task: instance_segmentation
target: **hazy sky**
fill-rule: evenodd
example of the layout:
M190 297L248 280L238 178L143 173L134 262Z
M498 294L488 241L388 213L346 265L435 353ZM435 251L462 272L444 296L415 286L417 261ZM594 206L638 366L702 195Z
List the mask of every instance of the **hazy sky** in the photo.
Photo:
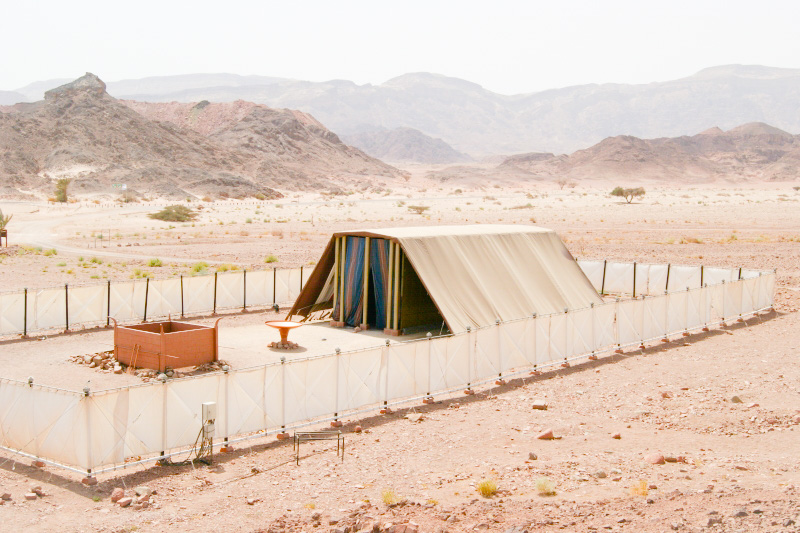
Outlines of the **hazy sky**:
M63 1L11 0L0 7L0 89L11 90L34 81L55 78L76 78L89 70L107 81L149 76L209 72L267 75L316 81L343 79L376 84L406 72L428 71L468 79L494 91L509 94L594 82L646 83L683 77L709 66L734 63L800 68L800 4L797 0L629 1L599 0L501 1L345 1L203 1Z

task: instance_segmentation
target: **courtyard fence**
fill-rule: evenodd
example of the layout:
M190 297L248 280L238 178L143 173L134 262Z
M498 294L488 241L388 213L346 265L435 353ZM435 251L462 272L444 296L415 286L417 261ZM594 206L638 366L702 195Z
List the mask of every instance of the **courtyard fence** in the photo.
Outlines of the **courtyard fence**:
M0 380L0 444L4 449L80 472L94 474L184 452L193 446L201 429L201 403L217 402L217 438L229 442L259 437L326 420L348 416L431 395L447 393L580 358L697 330L724 321L735 320L772 307L775 288L775 272L717 268L579 261L598 292L637 295L559 314L529 316L455 334L349 352L337 353L179 379L109 390L77 392L10 380ZM235 291L224 300L236 308Z
M26 334L54 330L109 325L112 318L120 323L145 321L170 316L175 318L232 309L242 309L290 303L296 299L313 269L309 268L300 267L292 269L275 269L256 271L233 271L160 280L142 279L123 282L108 282L85 285L67 285L35 290L24 290L0 293L0 335Z

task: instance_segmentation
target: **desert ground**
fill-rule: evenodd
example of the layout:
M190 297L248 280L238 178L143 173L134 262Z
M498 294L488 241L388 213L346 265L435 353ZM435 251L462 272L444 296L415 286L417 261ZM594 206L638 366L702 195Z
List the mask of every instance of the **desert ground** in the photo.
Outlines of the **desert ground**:
M9 226L10 246L0 250L2 291L150 277L161 278L220 270L312 266L334 230L405 225L485 223L534 224L557 230L574 257L778 269L776 309L736 325L572 366L482 389L475 396L441 396L434 405L409 404L392 414L367 413L345 420L346 450L343 462L328 443L304 445L298 467L290 443L255 438L215 457L213 466L159 466L149 463L100 476L98 486L82 486L79 475L54 467L34 468L27 459L3 451L0 455L0 492L11 495L0 507L4 529L39 531L394 531L800 531L800 384L800 193L789 184L644 185L648 194L630 205L607 194L616 183L583 182L562 188L552 183L460 185L426 180L424 170L412 169L412 179L400 189L331 196L296 192L274 201L192 202L200 215L190 223L166 223L146 217L167 204L157 201L122 204L104 196L62 205L0 201L3 212L14 216ZM72 356L108 348L108 330L89 330L68 335L49 334L27 341L0 339L1 376L21 379L33 363L42 380L81 382L90 370L69 361ZM110 502L113 489L122 488L129 493L154 490L147 509L122 508ZM225 322L256 337L269 311L226 316ZM477 488L495 483L497 494L483 498ZM40 485L44 496L28 502L23 495ZM537 440L537 433L552 428L556 440ZM313 344L323 350L327 334L316 332ZM547 403L546 411L531 408L536 399ZM648 461L660 453L664 465ZM361 334L364 343L377 339Z

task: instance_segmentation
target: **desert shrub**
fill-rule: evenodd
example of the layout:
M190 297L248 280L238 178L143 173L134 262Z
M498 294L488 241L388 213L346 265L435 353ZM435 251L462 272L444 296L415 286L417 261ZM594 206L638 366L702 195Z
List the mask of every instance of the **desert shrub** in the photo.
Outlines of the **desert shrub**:
M209 265L205 262L200 262L196 263L192 266L190 270L192 274L204 274Z
M191 209L185 206L179 205L171 205L156 213L152 213L148 215L150 218L164 221L175 222L187 222L196 218L197 214Z
M266 197L264 194L260 193L256 193L254 196L256 199L262 201L266 199Z
M620 197L624 198L627 203L631 203L635 198L642 198L645 194L645 189L641 187L635 188L624 188L617 186L610 192L611 196Z
M548 478L543 477L536 480L536 487L537 491L540 496L552 496L556 494L555 487L554 483Z
M269 254L264 260L265 263L273 263L278 262L278 257L272 254Z
M429 206L408 206L408 210L417 214L422 214L430 208Z
M478 483L476 487L478 492L485 498L489 498L495 495L498 489L497 484L494 480L488 479L484 479Z
M104 263L103 262L102 260L96 257L92 257L90 260L91 263L100 264Z
M163 266L163 262L159 259L158 258L154 258L149 260L149 266L152 267L161 267Z
M44 255L49 257L50 256L58 255L57 254L57 250L55 249L49 249L43 252Z
M252 218L246 218L245 223L250 224L254 223L253 222Z
M383 489L381 493L381 497L384 504L389 505L394 505L399 501L395 492L391 489Z

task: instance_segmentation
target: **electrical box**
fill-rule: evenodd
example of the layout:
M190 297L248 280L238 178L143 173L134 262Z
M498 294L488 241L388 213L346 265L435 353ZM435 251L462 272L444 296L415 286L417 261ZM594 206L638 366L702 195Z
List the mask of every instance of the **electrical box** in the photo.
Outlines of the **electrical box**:
M216 402L203 402L202 405L202 420L204 424L206 423L215 421L217 417L217 406Z

